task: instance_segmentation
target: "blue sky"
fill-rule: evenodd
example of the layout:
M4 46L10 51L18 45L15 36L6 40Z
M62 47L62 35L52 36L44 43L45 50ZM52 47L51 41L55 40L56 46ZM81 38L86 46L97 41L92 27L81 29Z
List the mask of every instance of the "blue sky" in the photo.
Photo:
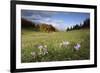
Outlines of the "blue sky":
M38 23L45 23L53 25L55 27L60 30L66 30L67 27L70 27L74 25L82 23L86 18L90 18L90 14L89 13L75 12L64 12L56 11L58 12L52 11L46 11L32 10L21 10L21 17L33 22Z

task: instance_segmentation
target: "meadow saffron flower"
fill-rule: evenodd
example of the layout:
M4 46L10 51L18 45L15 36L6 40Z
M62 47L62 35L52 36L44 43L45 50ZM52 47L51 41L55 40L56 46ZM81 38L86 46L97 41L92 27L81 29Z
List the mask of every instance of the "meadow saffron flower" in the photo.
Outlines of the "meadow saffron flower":
M45 48L47 48L47 45L44 45Z
M68 41L62 41L64 42L60 43L60 47L66 47L70 44L69 43Z
M36 53L35 52L31 52L32 57L35 58L36 57Z
M44 45L40 45L39 47L38 45L39 51L39 55L44 55L48 53L47 45L42 46Z
M39 45L38 48L41 49L44 47L41 45Z
M43 52L44 55L48 53L47 45L44 45Z
M75 50L79 51L78 50L80 49L81 45L78 43L74 46Z
M38 46L39 50L39 55L43 54L42 53L43 46L41 45Z
M67 41L63 41L63 44L67 46L68 44L69 46L69 42Z
M43 48L43 54L45 54L43 55L48 54L48 49L47 48Z

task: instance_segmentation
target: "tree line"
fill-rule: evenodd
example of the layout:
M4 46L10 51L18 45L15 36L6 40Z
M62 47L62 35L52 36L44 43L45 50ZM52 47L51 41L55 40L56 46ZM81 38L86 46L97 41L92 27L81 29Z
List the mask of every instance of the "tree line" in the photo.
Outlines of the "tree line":
M88 18L84 20L82 25L80 22L80 24L76 24L76 25L70 27L69 29L69 27L65 30L68 31L75 30L87 28L90 28L90 19Z

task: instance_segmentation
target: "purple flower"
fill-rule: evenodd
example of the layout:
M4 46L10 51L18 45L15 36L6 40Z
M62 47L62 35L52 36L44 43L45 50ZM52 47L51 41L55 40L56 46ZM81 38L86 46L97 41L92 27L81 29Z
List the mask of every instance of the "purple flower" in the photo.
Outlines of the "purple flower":
M75 50L79 51L78 50L80 49L81 45L78 43L74 46Z

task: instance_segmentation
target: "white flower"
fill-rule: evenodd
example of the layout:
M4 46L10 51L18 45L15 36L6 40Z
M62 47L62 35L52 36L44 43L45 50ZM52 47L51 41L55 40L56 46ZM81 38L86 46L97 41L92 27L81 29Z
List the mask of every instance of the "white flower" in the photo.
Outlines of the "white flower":
M48 49L47 48L43 48L43 54L45 54L43 55L48 54Z
M75 50L77 50L77 52L80 48L81 46L78 42L77 45L74 46Z
M64 42L60 43L60 47L66 47L70 44L69 43L68 41L62 41Z
M44 45L45 48L47 48L47 45Z
M64 46L65 45L69 45L69 42L67 41L63 41Z
M41 49L44 47L41 45L39 45L38 48Z
M43 46L41 45L38 46L40 54L42 54L42 52Z
M36 53L35 52L31 52L31 54L33 57L34 59L36 57Z
M45 44L43 49L44 55L48 53L47 44L46 46Z
M48 53L47 45L42 46L41 44L39 47L38 45L39 51L39 55L44 55Z

